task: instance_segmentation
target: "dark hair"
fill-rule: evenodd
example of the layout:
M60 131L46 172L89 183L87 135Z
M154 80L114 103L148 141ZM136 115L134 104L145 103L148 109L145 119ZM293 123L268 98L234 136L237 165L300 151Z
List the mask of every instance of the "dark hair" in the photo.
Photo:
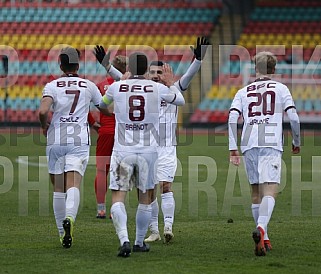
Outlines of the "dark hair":
M61 68L64 72L73 72L78 70L79 68L79 64L80 54L79 50L71 47L67 47L67 48L62 49L60 54L59 57Z
M163 66L164 65L163 61L151 61L150 66L149 64L149 68L151 66Z
M132 75L143 75L146 73L148 64L147 56L143 53L137 52L135 53L134 53L129 56L129 71L130 71Z

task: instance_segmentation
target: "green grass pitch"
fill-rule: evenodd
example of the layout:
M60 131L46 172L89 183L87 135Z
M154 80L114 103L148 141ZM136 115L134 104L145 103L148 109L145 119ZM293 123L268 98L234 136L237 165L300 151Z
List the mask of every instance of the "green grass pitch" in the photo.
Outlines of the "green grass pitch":
M174 193L176 200L176 211L173 243L166 245L160 241L152 244L150 253L133 254L128 258L120 258L116 256L119 243L111 220L99 220L95 219L96 209L94 192L95 160L92 158L85 175L81 192L81 203L75 227L73 247L69 249L63 249L60 244L52 209L52 191L45 164L45 138L38 134L13 132L0 134L1 153L0 160L0 260L1 264L0 273L185 273L321 273L320 217L321 213L321 167L320 152L321 138L316 134L306 134L303 139L302 151L299 156L292 156L290 152L290 136L286 134L282 181L274 212L269 227L269 235L274 249L264 257L254 257L254 246L251 236L254 225L250 209L250 190L246 180L243 166L238 169L228 163L227 136L212 133L180 135L178 151L179 165L174 184ZM136 192L131 192L127 200L129 237L132 243L135 237ZM107 205L110 205L110 193L107 193ZM162 232L163 221L160 215L160 228ZM94 144L91 149L91 156L95 153ZM96 135L91 139L95 145Z

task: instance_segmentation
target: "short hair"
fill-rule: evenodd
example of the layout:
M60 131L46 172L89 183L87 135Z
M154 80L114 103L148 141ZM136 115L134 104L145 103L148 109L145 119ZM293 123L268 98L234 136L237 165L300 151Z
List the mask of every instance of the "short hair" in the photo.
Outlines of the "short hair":
M126 68L128 63L128 58L126 56L120 55L116 55L112 62L112 64L113 66L122 73L124 74L126 72Z
M163 61L154 61L156 60L152 61L151 62L149 66L149 67L152 66L163 66L164 65Z
M265 75L266 74L273 74L275 71L275 67L277 63L277 59L275 55L273 53L265 51L261 52L260 52L252 58L255 64L257 72L258 72Z
M72 47L66 47L61 50L59 57L60 64L63 71L66 72L66 71L69 72L78 70L79 66L80 53L79 50Z
M130 71L132 75L143 75L146 73L148 64L147 56L143 53L139 52L135 52L129 56L129 71Z

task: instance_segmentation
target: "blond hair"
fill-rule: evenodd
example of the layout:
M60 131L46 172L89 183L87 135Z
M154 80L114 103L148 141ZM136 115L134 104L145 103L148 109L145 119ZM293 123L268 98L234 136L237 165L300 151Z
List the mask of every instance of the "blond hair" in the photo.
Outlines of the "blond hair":
M274 74L275 70L275 67L277 63L277 59L275 55L273 53L265 51L261 52L260 52L253 57L253 60L255 64L257 72L264 75L269 74Z
M113 66L122 73L124 74L126 72L126 68L128 63L128 58L126 56L120 55L116 55L112 62L112 64Z

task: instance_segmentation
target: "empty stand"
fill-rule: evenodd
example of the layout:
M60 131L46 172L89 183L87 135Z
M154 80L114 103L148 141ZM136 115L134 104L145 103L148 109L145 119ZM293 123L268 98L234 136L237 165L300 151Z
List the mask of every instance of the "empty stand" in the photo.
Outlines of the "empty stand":
M221 65L219 75L191 118L190 123L226 123L230 104L237 90L250 81L254 80L255 72L253 66L247 73L252 77L248 79L244 77L244 72L251 63L251 58L259 51L268 50L273 52L278 58L277 73L280 81L286 84L291 91L302 122L309 122L317 120L310 118L320 113L321 92L319 88L321 81L320 49L321 39L320 29L321 25L321 1L267 1L257 1L257 5L249 16L249 20L243 30L236 45L231 53L228 61Z
M39 106L43 85L60 75L60 70L55 57L48 58L48 53L59 44L68 44L81 50L82 58L79 74L95 82L101 82L105 76L105 71L96 61L92 53L94 44L102 44L107 48L113 45L119 45L112 54L130 54L132 45L137 45L140 49L142 44L151 47L153 51L146 50L146 54L153 59L163 60L170 63L176 73L181 74L185 72L193 56L188 46L194 44L198 36L209 35L213 31L214 25L221 13L221 6L208 1L202 1L190 3L183 1L143 3L108 3L86 2L70 5L66 3L46 2L21 2L15 0L14 4L3 0L0 4L0 44L12 47L17 55L19 60L13 59L14 53L9 58L9 79L16 79L14 84L7 87L8 97L5 103L1 99L0 108L0 120L4 119L4 110L6 110L6 117L9 122L38 122L36 111ZM170 49L163 50L165 45L173 45Z

